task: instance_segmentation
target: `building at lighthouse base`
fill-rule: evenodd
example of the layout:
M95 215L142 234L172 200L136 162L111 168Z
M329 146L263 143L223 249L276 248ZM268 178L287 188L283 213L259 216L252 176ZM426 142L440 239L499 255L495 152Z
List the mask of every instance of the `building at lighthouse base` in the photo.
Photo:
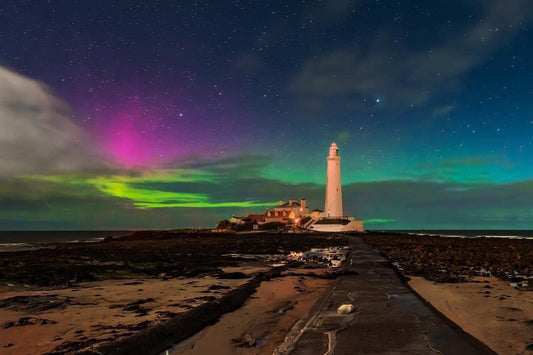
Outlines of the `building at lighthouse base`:
M323 217L314 221L305 227L308 229L319 232L347 232L351 231L358 232L364 232L364 226L362 220L356 220L352 217L343 217L337 218L327 217Z

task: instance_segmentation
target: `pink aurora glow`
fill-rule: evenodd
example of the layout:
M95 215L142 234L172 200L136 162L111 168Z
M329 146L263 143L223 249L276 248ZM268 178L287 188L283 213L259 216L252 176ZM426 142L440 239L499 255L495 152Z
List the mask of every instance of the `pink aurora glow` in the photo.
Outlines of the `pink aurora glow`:
M186 146L183 141L176 133L176 129L170 130L148 125L149 120L140 119L140 115L132 115L125 113L117 113L110 116L107 120L108 124L100 129L99 135L102 140L102 144L108 156L124 168L147 167L156 167L169 161L182 157L184 154L183 146Z
M248 126L244 125L227 124L235 121L235 116L241 117L245 115L215 113L207 110L201 106L196 106L184 113L182 105L175 104L180 101L176 98L170 105L159 99L157 106L152 103L144 103L136 96L132 95L118 104L101 105L96 111L95 118L89 128L95 144L104 156L122 168L129 169L144 169L163 168L175 165L186 160L202 158L208 159L217 158L226 154L234 154L242 151L244 143L240 140Z

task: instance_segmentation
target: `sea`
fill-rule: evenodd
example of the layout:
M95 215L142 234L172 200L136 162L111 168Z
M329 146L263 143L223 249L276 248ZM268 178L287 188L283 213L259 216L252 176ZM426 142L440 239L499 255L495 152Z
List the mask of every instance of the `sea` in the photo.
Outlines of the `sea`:
M108 231L98 230L96 231L0 231L0 252L26 250L41 248L48 243L64 242L66 243L89 242L96 242L101 240L108 236L119 236L133 234L132 230L122 230ZM533 238L533 230L388 230L382 232L396 232L413 234L418 235L430 235L448 237L475 238L477 237L500 238Z
M29 250L42 247L47 243L52 243L63 242L67 243L86 242L95 242L103 240L106 236L116 236L129 235L134 232L130 230L119 230L111 231L98 230L94 231L0 231L0 252L10 251Z
M426 235L448 237L473 238L478 238L482 237L491 238L506 238L510 239L523 238L533 238L533 230L389 230L383 232L395 232L412 234L417 235Z

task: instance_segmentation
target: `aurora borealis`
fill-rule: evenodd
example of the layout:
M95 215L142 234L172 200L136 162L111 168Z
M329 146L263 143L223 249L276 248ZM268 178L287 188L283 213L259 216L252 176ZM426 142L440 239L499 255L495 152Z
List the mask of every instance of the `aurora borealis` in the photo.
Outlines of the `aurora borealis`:
M341 148L344 212L364 220L368 229L533 229L533 33L533 3L528 0L408 2L331 0L327 1L140 2L68 1L40 2L7 1L0 10L0 229L105 229L213 227L217 220L235 215L261 212L281 200L307 198L310 208L323 208L327 152L333 140Z

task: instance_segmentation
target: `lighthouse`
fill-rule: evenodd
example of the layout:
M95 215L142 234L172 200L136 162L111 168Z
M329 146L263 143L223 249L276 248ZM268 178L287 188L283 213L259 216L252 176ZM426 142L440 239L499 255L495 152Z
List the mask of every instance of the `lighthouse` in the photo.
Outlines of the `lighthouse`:
M341 178L340 163L341 159L339 155L339 150L335 142L329 149L329 154L327 158L327 173L326 188L325 207L324 211L313 217L313 220L306 225L307 229L319 232L364 232L363 220L357 220L353 217L344 216L343 208Z
M335 142L331 146L329 149L329 154L327 158L327 174L326 187L325 208L324 210L326 217L343 217L341 174L340 167L341 159L339 155L339 150Z

